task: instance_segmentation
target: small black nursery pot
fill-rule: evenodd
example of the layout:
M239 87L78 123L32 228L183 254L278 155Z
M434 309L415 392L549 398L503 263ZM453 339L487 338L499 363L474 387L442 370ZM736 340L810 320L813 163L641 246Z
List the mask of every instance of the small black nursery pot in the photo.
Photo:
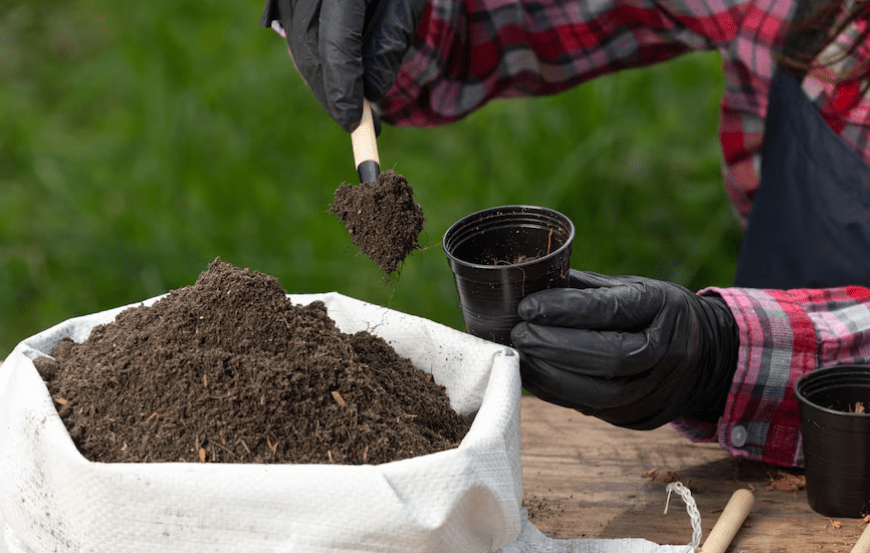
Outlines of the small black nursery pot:
M841 366L816 370L803 376L796 382L795 389L799 404L805 463L805 470L808 501L812 509L825 516L858 518L870 514L870 366Z
M516 306L525 295L548 288L567 286L571 252L575 231L573 223L561 213L544 207L517 205L510 205L486 209L467 216L453 224L445 233L442 244L455 278L467 333L506 345L510 345L510 331L519 320Z

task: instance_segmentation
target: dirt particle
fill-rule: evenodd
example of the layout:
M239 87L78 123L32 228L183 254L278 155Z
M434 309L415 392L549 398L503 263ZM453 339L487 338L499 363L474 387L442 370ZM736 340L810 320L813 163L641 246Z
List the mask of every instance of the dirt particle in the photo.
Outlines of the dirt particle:
M346 406L346 402L345 401L342 397L339 391L335 390L334 389L331 393L335 401L340 407L344 407Z
M793 492L802 489L806 486L806 478L804 474L791 473L784 470L768 471L768 476L770 480L769 484L765 488L766 491L774 491Z
M675 482L679 480L678 476L675 472L669 471L660 472L655 468L648 470L641 473L641 477L648 478L651 480L661 479L665 483L667 484Z

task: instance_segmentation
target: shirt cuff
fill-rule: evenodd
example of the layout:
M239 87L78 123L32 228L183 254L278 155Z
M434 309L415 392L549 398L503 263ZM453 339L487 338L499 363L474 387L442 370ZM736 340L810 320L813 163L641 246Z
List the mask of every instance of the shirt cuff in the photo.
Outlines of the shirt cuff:
M794 392L794 382L802 375L815 369L817 365L818 338L812 321L799 301L787 291L728 288L706 288L699 295L719 294L726 302L738 325L740 343L736 370L723 415L716 424L683 419L673 422L676 428L692 441L716 441L734 456L785 466L801 466L803 461L798 402Z

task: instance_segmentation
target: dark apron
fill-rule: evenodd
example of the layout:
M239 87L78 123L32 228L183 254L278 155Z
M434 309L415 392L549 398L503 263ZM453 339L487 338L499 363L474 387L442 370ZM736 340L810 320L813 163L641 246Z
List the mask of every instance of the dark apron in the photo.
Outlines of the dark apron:
M853 284L870 286L870 166L829 127L815 106L805 95L798 80L788 72L778 67L772 83L763 142L761 179L744 235L734 283L739 287L788 289L833 287Z

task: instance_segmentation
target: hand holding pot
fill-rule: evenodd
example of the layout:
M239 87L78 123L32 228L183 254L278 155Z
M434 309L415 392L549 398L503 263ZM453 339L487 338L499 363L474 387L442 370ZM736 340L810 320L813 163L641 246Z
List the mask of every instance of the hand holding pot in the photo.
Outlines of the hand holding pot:
M519 303L518 312L523 321L512 329L511 339L521 358L521 374L524 387L541 399L595 416L618 426L649 430L681 417L714 421L722 414L735 369L739 342L736 324L728 307L720 297L700 297L683 287L671 283L633 276L613 277L571 270L569 288L550 289L530 294Z
M333 119L346 131L351 132L361 120L363 97L376 101L383 97L394 83L404 55L410 46L427 0L269 0L261 22L268 27L274 21L278 21L284 30L295 66L320 103Z

